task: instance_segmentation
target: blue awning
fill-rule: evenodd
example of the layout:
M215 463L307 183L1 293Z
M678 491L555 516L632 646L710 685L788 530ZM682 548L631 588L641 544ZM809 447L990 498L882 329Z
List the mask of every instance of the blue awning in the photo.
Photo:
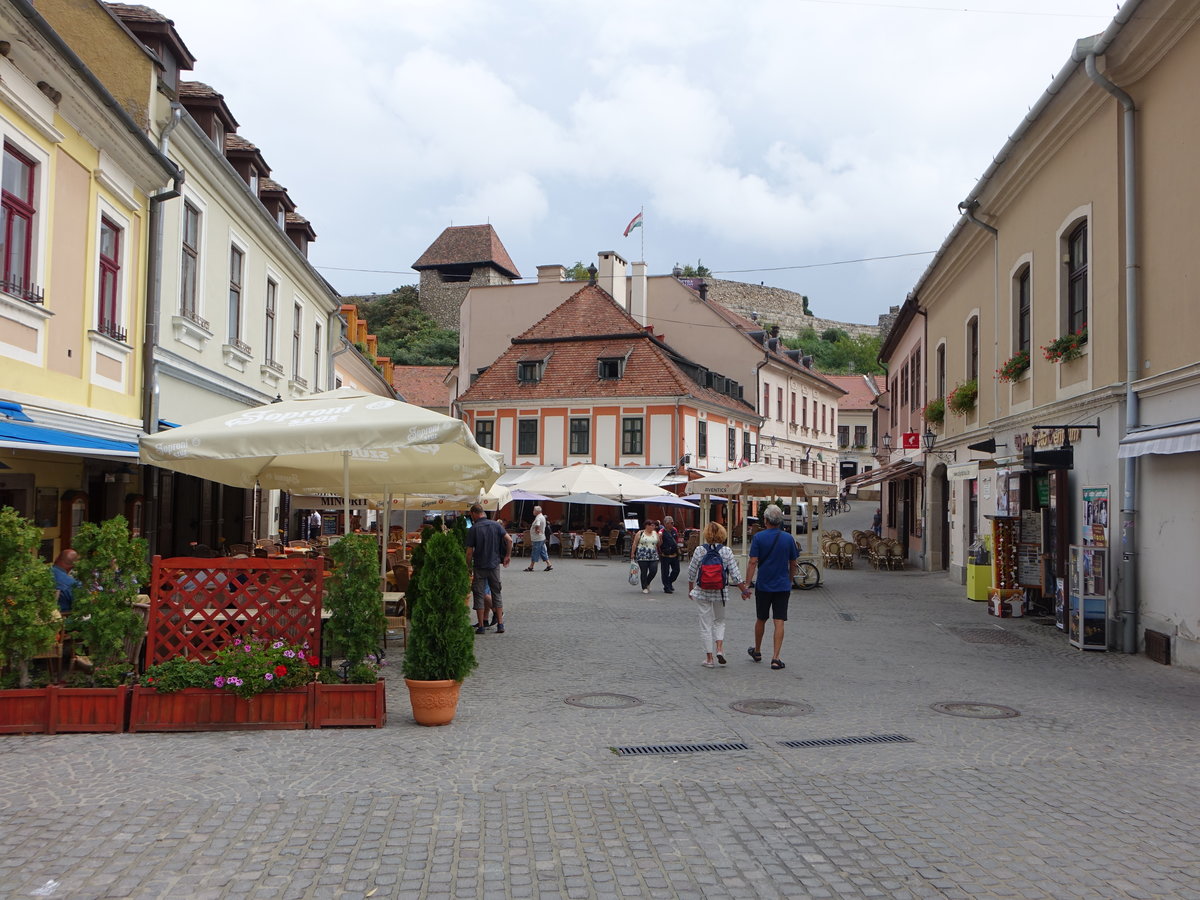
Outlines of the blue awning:
M30 425L0 417L0 447L4 448L69 454L82 456L138 458L137 443L106 439L34 425Z

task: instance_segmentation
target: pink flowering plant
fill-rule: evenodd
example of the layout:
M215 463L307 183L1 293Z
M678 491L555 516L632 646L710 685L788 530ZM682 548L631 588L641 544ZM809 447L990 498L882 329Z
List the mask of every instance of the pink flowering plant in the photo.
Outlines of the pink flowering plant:
M1042 347L1045 359L1053 363L1067 362L1080 358L1083 353L1082 348L1088 341L1088 329L1085 323L1078 332L1070 332Z
M306 642L300 645L293 645L276 639L249 636L235 639L216 653L209 663L180 657L149 668L140 683L165 693L189 687L208 687L228 690L242 697L251 697L264 692L281 690L301 686L313 680L319 661Z

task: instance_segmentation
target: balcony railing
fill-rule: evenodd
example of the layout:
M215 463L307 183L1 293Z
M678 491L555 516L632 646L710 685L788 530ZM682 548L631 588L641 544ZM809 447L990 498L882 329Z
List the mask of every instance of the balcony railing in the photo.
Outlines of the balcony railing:
M284 374L284 369L281 363L268 359L263 363L266 367L280 375Z
M246 343L238 338L230 337L228 342L230 346L247 356L252 356L252 348Z
M208 321L196 313L195 310L182 309L180 315L200 327L207 331L211 329Z
M44 304L44 297L43 290L39 285L14 276L7 278L0 278L0 291L30 303L39 304Z
M127 330L121 327L113 321L105 319L100 319L97 328L98 332L116 341L123 343L126 341L127 334Z

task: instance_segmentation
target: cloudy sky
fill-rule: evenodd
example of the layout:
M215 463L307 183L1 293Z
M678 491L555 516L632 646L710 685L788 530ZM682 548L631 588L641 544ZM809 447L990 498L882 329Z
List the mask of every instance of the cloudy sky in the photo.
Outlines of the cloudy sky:
M653 275L698 259L720 276L807 293L818 316L870 323L910 290L957 218L956 207L1068 58L1076 38L1104 31L1117 9L1109 0L408 0L147 0L170 18L198 61L191 78L214 86L318 234L309 258L342 294L380 292L417 281L410 267L446 225L493 224L522 275L535 276L537 264L587 262L603 249L646 260ZM624 226L643 207L645 227L625 239Z

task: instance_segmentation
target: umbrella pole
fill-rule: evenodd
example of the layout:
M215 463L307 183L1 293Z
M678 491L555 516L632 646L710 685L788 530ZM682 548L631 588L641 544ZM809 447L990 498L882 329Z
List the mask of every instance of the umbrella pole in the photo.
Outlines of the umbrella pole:
M350 451L343 451L343 486L344 520L343 535L348 535L350 532L350 484L349 469Z
M383 513L384 521L379 529L380 535L380 587L382 591L387 591L387 545L390 533L391 491L389 487L385 491L385 500Z

